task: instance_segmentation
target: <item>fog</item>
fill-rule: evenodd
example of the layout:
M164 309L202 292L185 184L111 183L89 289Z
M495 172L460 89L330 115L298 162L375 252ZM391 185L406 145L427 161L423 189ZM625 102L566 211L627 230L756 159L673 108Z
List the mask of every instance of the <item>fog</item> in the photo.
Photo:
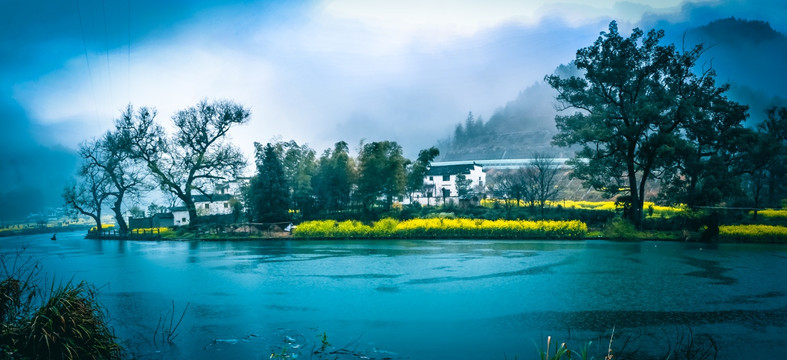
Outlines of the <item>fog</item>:
M232 140L251 158L253 141L266 141L275 136L309 144L319 151L342 139L354 146L361 140L397 140L409 157L449 136L470 111L489 120L496 111L559 66L572 60L577 49L591 44L614 18L624 33L636 26L665 28L671 41L679 41L685 32L728 16L768 22L775 32L787 33L785 8L781 2L725 1L666 1L596 2L591 7L580 1L398 2L384 5L350 1L316 1L289 3L250 1L106 2L94 0L81 0L59 4L45 1L13 1L0 3L0 70L2 119L0 137L0 200L5 205L0 220L20 216L43 206L60 205L59 193L75 171L77 144L105 132L127 104L157 107L161 121L202 99L229 98L247 106L253 111L250 123L232 131ZM739 96L762 100L760 108L786 97L787 81L771 81L786 78L773 64L785 64L783 40L772 43L741 42L738 46L717 46L711 53L721 81L734 78ZM769 49L769 58L746 58L746 53ZM741 62L757 70L744 75ZM703 41L701 29L691 33Z

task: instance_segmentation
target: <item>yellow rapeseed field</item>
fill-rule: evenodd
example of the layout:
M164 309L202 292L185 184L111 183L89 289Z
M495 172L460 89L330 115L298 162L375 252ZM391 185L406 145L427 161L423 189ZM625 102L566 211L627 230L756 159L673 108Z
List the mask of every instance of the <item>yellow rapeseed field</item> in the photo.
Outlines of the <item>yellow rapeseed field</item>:
M777 242L782 243L787 242L787 227L782 226L762 225L731 225L727 226L719 226L719 234L720 240L725 241L761 242Z
M584 201L563 200L559 201L546 201L546 207L555 208L559 206L566 209L594 210L603 211L614 211L618 209L614 201ZM686 210L686 206L665 206L657 205L652 202L644 202L643 210L646 216L650 218L650 209L652 206L653 212L652 217L671 217ZM481 200L481 205L488 208L494 207L495 205L504 206L507 201L509 205L517 206L516 200L490 199ZM520 201L518 206L523 207L530 205L523 201ZM785 212L785 217L787 217L787 212Z
M762 210L758 211L758 215L763 217L766 218L787 218L787 209L764 209L766 210ZM752 213L751 211L750 214Z
M304 238L493 238L530 239L542 238L557 239L570 239L583 238L587 232L587 225L580 221L564 221L490 220L461 218L457 219L436 218L399 221L387 217L375 223L371 226L355 221L338 222L333 220L309 221L300 224L293 232L293 236Z

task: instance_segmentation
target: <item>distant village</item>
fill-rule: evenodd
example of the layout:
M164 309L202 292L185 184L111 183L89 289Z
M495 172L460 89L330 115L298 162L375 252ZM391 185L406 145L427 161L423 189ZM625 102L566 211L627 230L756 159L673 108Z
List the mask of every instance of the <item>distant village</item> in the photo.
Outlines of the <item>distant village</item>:
M400 196L395 201L402 205L418 204L422 206L441 206L446 205L469 206L478 206L480 201L493 192L486 175L524 168L530 165L532 159L499 159L495 160L457 161L433 162L425 173L423 190L414 192L411 196ZM229 223L237 221L237 211L243 211L243 189L248 186L252 178L240 177L233 180L216 182L209 194L192 194L199 217L208 217L217 223ZM124 213L130 230L141 229L188 226L191 221L187 208L182 203L172 207L153 205L143 211L139 203ZM94 222L90 217L76 213L64 207L49 208L44 212L30 214L24 221L11 224L3 224L4 229L40 228L65 227L69 226L78 227L93 226ZM572 187L572 181L568 177L567 168L564 164L567 159L554 159L555 163L561 164L561 187L568 198L595 200L601 199L601 195L579 186L579 180ZM468 181L466 193L457 188L457 180L461 175ZM108 213L102 216L102 222L109 224L115 223L114 217Z

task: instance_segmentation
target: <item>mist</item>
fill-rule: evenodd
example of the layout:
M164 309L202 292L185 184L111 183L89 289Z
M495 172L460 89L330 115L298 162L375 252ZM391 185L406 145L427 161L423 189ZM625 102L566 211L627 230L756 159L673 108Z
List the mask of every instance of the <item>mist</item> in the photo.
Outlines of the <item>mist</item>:
M60 205L59 193L73 175L77 164L77 145L108 130L127 104L156 107L164 124L171 115L204 99L231 99L252 109L251 123L231 131L231 138L251 160L254 141L264 142L274 137L307 143L319 152L342 139L355 148L360 141L392 140L402 144L408 157L451 136L455 127L470 111L493 123L549 129L554 126L548 95L533 93L545 75L573 59L577 49L591 44L614 18L624 33L635 26L664 28L671 42L682 38L685 31L690 41L721 42L701 29L712 21L733 16L766 22L777 35L787 31L785 8L780 2L655 1L603 2L590 6L580 2L460 2L451 7L405 2L372 6L361 1L319 1L282 4L262 1L102 2L95 0L80 0L72 3L6 2L0 5L3 30L0 34L0 76L3 112L0 169L0 197L5 203L20 204L4 210L0 220L22 216L44 206ZM784 78L784 35L755 43L745 40L733 45L719 45L709 50L720 81L734 83L730 93L752 103L751 116L787 97ZM515 116L502 116L510 101L534 115L519 122ZM710 29L717 37L723 30ZM765 56L746 57L749 52ZM756 37L771 34L764 30Z

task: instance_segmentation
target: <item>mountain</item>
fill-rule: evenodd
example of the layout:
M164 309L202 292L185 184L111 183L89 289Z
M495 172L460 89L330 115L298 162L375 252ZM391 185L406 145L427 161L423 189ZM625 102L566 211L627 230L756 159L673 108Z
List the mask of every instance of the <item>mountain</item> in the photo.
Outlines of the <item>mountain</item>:
M733 18L728 18L714 21L704 26L687 31L685 36L686 42L690 47L702 42L709 50L702 56L706 61L699 66L710 66L717 71L717 82L731 84L728 95L731 99L750 106L750 115L749 124L759 123L764 119L765 110L773 106L787 106L787 36L774 30L766 21L751 21ZM674 40L679 43L679 39Z
M690 48L702 42L707 48L696 70L700 71L711 67L717 72L717 84L729 83L731 87L727 94L733 100L750 106L748 125L752 126L765 118L765 110L774 106L787 106L787 36L775 30L766 22L728 18L711 22L704 26L692 28L686 31L664 29L667 34L663 43L674 43L679 47ZM555 92L550 86L542 82L538 82L521 91L515 98L495 111L488 121L472 117L457 125L453 137L439 142L438 146L442 154L440 161L518 158L530 158L534 152L544 152L555 157L571 157L574 152L570 149L552 147L550 141L556 132L554 118L557 113L554 100ZM575 69L569 65L561 65L554 72L570 76Z

